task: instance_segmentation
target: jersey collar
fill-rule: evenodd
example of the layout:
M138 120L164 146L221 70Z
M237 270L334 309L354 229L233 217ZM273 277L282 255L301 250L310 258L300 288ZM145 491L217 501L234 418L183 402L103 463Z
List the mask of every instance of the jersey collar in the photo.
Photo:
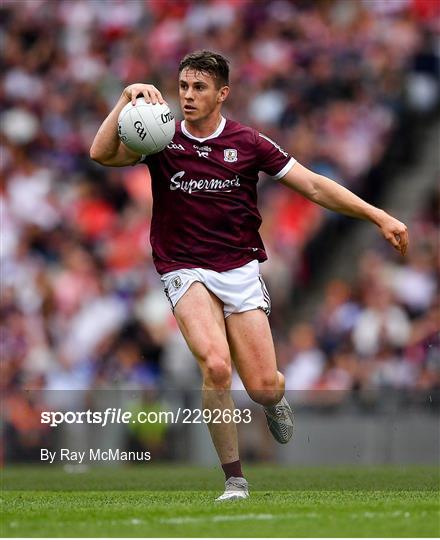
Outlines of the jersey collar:
M221 121L215 132L208 136L203 138L200 138L196 137L189 133L185 126L185 120L181 120L181 129L183 134L189 138L197 141L202 143L206 141L207 140L212 139L217 137L221 134L224 129L226 122L226 118L222 116Z

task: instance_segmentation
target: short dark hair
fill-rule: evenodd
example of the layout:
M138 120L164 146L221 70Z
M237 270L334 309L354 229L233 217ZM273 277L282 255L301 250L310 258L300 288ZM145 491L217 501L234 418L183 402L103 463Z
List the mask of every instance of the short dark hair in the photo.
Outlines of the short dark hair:
M193 69L197 72L202 72L207 73L215 79L218 87L224 86L229 84L229 61L221 55L207 50L203 50L190 53L185 56L180 63L179 68L179 75L185 68Z

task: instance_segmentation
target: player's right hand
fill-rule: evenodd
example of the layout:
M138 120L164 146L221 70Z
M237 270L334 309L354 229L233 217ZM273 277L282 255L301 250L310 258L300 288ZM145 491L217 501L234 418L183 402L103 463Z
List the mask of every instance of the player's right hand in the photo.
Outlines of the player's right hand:
M150 84L139 83L135 83L126 87L123 92L123 96L132 102L133 105L135 105L137 97L143 96L146 102L154 104L158 103L163 104L165 101L162 96L159 90L154 86Z

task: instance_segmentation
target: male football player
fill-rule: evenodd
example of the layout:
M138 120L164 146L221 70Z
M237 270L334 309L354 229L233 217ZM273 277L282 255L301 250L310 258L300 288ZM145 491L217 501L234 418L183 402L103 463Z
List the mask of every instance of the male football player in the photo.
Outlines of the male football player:
M278 442L287 443L293 432L293 414L284 396L284 376L278 371L269 321L270 299L259 271L259 264L267 258L258 231L262 220L257 208L257 184L259 171L263 171L277 181L326 208L374 223L385 238L403 255L408 246L408 233L405 225L382 210L370 205L337 183L304 167L270 139L254 130L222 116L222 106L229 94L229 67L226 58L213 52L202 51L186 55L179 65L179 97L184 120L177 127L172 143L161 152L150 156L140 156L125 146L118 137L117 120L121 109L130 101L134 104L138 96L143 96L148 103L165 102L160 91L151 84L136 83L125 88L116 105L99 128L90 151L90 158L105 166L124 166L142 163L148 166L152 178L153 208L151 235L153 259L182 334L200 366L203 378L203 406L207 409L233 410L234 406L230 394L232 361L250 397L263 406L271 433ZM242 474L239 457L236 424L232 422L209 423L210 433L226 478L225 491L218 500L239 499L248 497L248 485Z

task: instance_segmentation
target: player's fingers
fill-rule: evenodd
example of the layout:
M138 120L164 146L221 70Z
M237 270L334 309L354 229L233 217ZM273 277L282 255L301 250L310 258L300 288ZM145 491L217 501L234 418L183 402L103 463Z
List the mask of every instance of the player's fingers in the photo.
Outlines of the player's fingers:
M134 104L135 106L137 97L138 93L138 90L136 88L132 88L131 91L131 102L133 106Z
M397 234L393 233L391 234L387 234L385 237L388 242L392 244L393 247L400 251L400 240Z
M151 102L154 104L158 103L163 104L164 101L162 96L160 92L155 88L150 92L151 96Z
M406 229L399 234L400 238L400 248L402 255L406 255L405 254L408 248L409 241L409 237L407 229Z
M136 103L136 98L141 94L144 98L146 103L150 103L154 104L158 103L163 104L165 101L162 96L160 92L154 86L150 85L137 86L130 89L131 101L134 106Z
M148 101L147 101L147 97L146 100L147 102L151 102L153 104L159 103L162 104L164 103L164 100L159 90L153 86L151 85L145 90L144 94L145 96L145 93L148 93Z
M145 89L143 93L146 103L150 103L155 104L157 101L156 96L154 91L155 90L150 87L146 89Z
M400 251L400 244L398 239L393 235L389 240L394 247L399 251Z
M403 255L405 254L406 248L403 237L403 233L396 233L396 231L393 235L393 238L390 239L390 241L397 251L398 251Z

